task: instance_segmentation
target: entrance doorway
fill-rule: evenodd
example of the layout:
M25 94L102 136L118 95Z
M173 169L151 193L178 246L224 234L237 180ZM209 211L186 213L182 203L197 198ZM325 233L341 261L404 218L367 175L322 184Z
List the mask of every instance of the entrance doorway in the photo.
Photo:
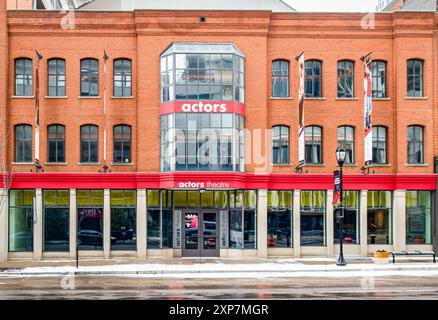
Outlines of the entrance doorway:
M182 253L183 257L219 257L220 253L219 242L219 211L214 209L193 209L191 210L186 210L182 211L183 239Z

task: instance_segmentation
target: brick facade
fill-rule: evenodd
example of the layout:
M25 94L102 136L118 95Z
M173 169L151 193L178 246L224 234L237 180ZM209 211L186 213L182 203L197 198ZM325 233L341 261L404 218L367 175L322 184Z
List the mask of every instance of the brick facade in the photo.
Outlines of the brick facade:
M123 123L131 125L133 130L133 166L111 166L112 172L159 172L159 56L171 42L233 42L246 56L246 127L251 130L256 128L265 129L277 124L285 124L291 127L291 166L274 168L273 173L294 173L297 162L297 96L298 88L296 55L304 51L307 59L321 59L323 68L322 99L306 99L305 106L306 125L318 125L323 127L323 165L304 168L307 173L330 173L335 168L336 130L339 125L355 126L355 142L356 166L346 168L347 173L358 173L363 163L363 139L362 130L363 96L361 56L372 51L373 58L387 61L387 86L388 98L374 101L373 124L388 126L388 166L372 168L374 173L433 173L434 156L438 153L436 144L437 132L435 128L437 92L437 14L400 12L375 15L375 29L361 29L361 14L332 14L310 13L276 14L268 12L176 12L144 11L112 13L75 12L73 29L63 30L61 24L66 18L63 13L8 11L9 42L8 55L8 75L7 95L8 99L8 163L13 162L13 127L20 123L34 124L34 99L14 97L14 59L21 57L35 59L35 49L43 55L40 74L41 128L41 164L47 162L46 131L48 124L60 123L66 126L67 166L44 166L45 172L96 172L99 167L79 165L79 128L83 123L99 125L99 162L103 162L103 51L109 55L107 84L109 117L107 159L112 160L112 125ZM112 82L113 60L122 56L133 60L133 99L112 99ZM47 99L47 60L54 57L65 58L67 70L67 99ZM99 59L99 99L79 98L80 60L87 57ZM291 61L290 99L271 99L271 61L279 58ZM425 166L407 166L407 127L410 123L425 126ZM412 57L424 60L424 83L425 99L406 99L406 61ZM355 99L337 100L337 60L348 59L355 62ZM12 165L13 171L29 171L34 167L29 165ZM255 172L257 164L249 163L245 172ZM201 14L209 17L206 24L197 23Z
M25 252L8 252L8 238L16 241L8 225L8 206L0 207L0 261L12 258L76 257L78 229L77 193L82 189L100 189L103 193L103 223L101 227L103 250L83 254L106 259L121 253L111 252L111 191L118 189L136 189L137 243L130 256L184 256L180 247L173 246L154 250L147 248L148 226L147 190L161 189L163 193L171 189L221 192L245 189L257 198L253 213L252 251L225 245L220 250L220 257L253 256L335 256L337 248L334 241L333 172L336 168L337 128L343 124L355 127L355 163L344 167L344 190L355 190L359 198L355 226L356 244L348 247L347 254L366 256L379 249L392 250L431 250L438 242L436 204L430 204L428 223L433 226L428 229L421 245L407 241L407 191L427 191L436 198L436 177L434 173L434 157L438 155L437 105L438 97L438 14L430 12L396 12L365 16L355 13L274 13L267 11L177 11L87 12L64 13L52 11L7 11L4 1L0 8L0 120L1 137L8 142L0 153L13 173L12 189L35 189L35 212L38 218L29 232L35 244ZM233 43L245 55L246 172L160 172L160 55L174 42ZM387 151L388 165L374 165L365 176L360 171L364 163L363 124L363 64L359 58L372 51L373 58L387 61L387 98L374 99L372 123L388 128ZM305 165L301 174L296 172L298 157L298 67L294 58L304 50L306 60L314 59L322 61L322 98L305 100L305 125L322 126L323 139L322 165ZM33 91L35 96L35 49L44 56L40 64L40 161L45 173L36 173L33 163L14 163L14 127L19 124L30 124L35 131L35 97L14 97L14 61L18 58L33 59ZM60 253L43 255L43 202L44 192L50 189L69 189L69 249ZM293 248L268 248L268 190L293 190L293 223L288 231L293 240ZM300 223L301 208L300 193L309 190L324 190L326 204L321 219L323 245L313 247L300 244L302 231ZM375 190L389 191L388 223L385 243L377 244L370 240L368 193ZM290 126L290 164L271 167L271 138L262 139L262 149L254 148L254 131L261 130L262 137L275 125ZM119 58L131 58L133 80L132 97L113 98L113 61ZM80 125L91 124L99 126L99 164L80 164ZM132 126L132 164L113 164L113 125L124 124ZM66 130L66 164L47 164L47 125L62 124ZM61 58L66 60L66 97L47 98L47 61L52 58ZM85 58L99 59L99 97L80 97L80 61ZM290 98L272 98L272 60L283 59L290 61ZM350 99L337 99L337 63L341 59L355 62L354 97ZM421 59L424 63L424 98L407 98L407 59ZM408 165L407 128L410 124L424 127L424 164ZM108 113L106 156L111 173L98 173L104 165L104 51L108 55L106 89ZM174 210L172 236L181 236L181 210ZM229 233L228 218L217 223ZM256 161L260 153L268 158L263 164ZM200 16L206 17L208 21L200 23ZM202 213L202 206L192 210ZM35 159L35 138L32 152Z

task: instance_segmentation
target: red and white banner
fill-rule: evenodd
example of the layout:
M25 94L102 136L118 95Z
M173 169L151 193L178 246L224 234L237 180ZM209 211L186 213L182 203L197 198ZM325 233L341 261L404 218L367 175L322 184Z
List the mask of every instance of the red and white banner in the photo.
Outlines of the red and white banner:
M341 177L340 172L341 171L338 170L334 171L334 188L332 205L334 205L336 206L341 204Z
M198 101L175 101L163 104L161 104L160 109L160 114L181 113L234 113L242 115L245 115L245 105L241 103L232 101L207 101L202 100Z
M371 123L372 115L372 79L369 67L371 60L365 60L364 63L364 124L364 154L365 164L368 165L372 163L372 121Z
M39 87L40 78L39 74L40 66L40 62L43 58L43 57L37 50L36 52L36 59L35 57L36 63L36 70L35 75L36 73L35 90L35 163L39 165L40 155L40 107L39 94L40 96Z
M299 139L298 144L298 149L299 149L298 153L299 166L304 165L305 161L305 141L304 136L305 132L304 119L304 108L305 86L305 64L304 51L301 55L296 58L298 62L299 70L299 91L298 95L299 121L299 128L298 135Z

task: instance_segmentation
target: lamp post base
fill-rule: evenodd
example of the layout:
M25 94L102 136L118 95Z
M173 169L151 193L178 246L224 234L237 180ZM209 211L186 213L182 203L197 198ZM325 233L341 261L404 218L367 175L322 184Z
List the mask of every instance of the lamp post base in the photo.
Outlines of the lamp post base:
M337 266L346 266L347 264L342 253L341 253L339 257L337 262Z

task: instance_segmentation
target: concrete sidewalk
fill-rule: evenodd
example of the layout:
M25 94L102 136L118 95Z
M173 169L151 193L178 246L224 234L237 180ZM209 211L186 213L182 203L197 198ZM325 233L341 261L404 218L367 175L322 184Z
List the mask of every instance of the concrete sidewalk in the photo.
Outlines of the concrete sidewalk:
M438 275L438 264L431 263L431 259L424 258L408 259L398 259L399 263L374 264L372 258L347 259L348 266L338 267L335 259L322 258L318 259L300 259L272 258L270 259L155 259L133 260L81 260L79 268L75 268L75 261L69 260L57 260L33 262L10 262L1 265L0 277L11 276L56 276L69 274L82 275L145 275L156 276L160 275L187 276L193 277L199 275L214 276L229 275L258 276L302 274L310 275L335 274L342 274L348 271L352 276L383 272L396 272L401 271L416 274L427 272L433 275Z

